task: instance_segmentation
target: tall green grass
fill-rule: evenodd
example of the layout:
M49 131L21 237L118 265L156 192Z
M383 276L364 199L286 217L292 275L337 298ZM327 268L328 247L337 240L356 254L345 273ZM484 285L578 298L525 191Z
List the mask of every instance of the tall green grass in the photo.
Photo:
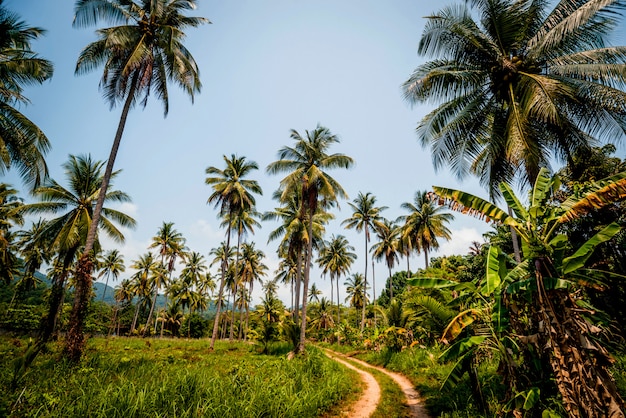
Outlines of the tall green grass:
M257 354L253 346L242 344L217 343L215 351L210 352L206 341L151 340L119 338L91 340L84 359L77 367L61 361L56 346L50 353L39 356L14 391L9 388L10 373L2 372L2 392L8 394L0 404L0 416L25 417L229 417L316 417L353 391L350 377L339 365L328 359L318 350L311 347L305 356L289 360L284 354L266 356ZM15 358L19 351L16 347L10 349L10 341L4 341L0 353L11 352L0 360L5 371L11 368L9 357ZM280 347L275 351L284 352Z

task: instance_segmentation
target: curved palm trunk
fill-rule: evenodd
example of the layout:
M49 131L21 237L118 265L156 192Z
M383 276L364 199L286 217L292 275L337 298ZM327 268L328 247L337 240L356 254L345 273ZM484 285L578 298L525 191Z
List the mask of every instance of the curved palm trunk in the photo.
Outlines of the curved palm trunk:
M133 320L130 331L130 334L132 334L136 327L137 322L140 308L141 304L141 300L137 303L134 315Z
M64 349L64 355L72 361L80 360L85 345L83 330L89 302L89 295L91 290L93 265L91 253L95 242L97 229L107 190L113 170L115 160L119 147L129 111L134 99L134 95L138 81L136 75L132 82L124 105L103 178L87 237L83 254L79 260L76 273L76 282L75 297L70 318L69 328Z
M158 295L159 288L157 285L152 299L151 307L149 312L147 321L142 335L145 337L147 334L151 320L153 315L156 302Z

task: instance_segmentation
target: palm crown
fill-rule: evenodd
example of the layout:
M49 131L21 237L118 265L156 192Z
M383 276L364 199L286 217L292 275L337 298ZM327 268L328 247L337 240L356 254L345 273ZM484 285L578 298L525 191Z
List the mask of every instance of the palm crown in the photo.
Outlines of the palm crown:
M460 177L470 174L477 175L495 196L499 182L509 182L516 177L533 182L541 167L549 166L549 160L554 157L569 161L573 151L592 145L596 139L614 139L626 133L626 94L622 90L626 84L626 74L623 70L626 59L626 47L607 47L603 39L617 24L617 12L622 3L616 0L560 1L550 13L546 12L549 1L475 0L470 3L475 6L480 22L474 21L474 15L466 6L449 6L430 16L419 45L419 53L434 56L434 60L421 65L404 84L405 97L413 103L437 100L443 103L424 118L416 129L423 146L430 146L435 168L447 165Z

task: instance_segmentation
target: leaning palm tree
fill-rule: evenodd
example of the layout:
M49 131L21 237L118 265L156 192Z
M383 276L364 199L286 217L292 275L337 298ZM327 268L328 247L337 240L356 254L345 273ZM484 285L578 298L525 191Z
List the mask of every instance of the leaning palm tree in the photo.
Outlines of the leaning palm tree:
M31 85L40 84L51 77L53 73L53 66L51 62L39 57L31 48L31 43L45 33L43 29L29 26L16 15L8 10L0 0L0 141L0 175L13 166L17 167L23 179L34 187L38 187L48 174L44 156L50 147L48 139L38 127L14 106L29 104L28 98L23 95L24 88Z
M230 243L232 227L238 213L254 209L256 202L254 194L262 195L262 189L257 181L245 178L254 170L258 170L258 165L253 161L246 161L246 157L239 157L233 154L230 159L224 155L225 169L221 169L211 166L206 169L207 176L205 183L211 186L213 191L209 197L207 203L219 208L219 214L226 222L226 241L223 245L230 250ZM211 349L213 349L219 325L219 308L221 308L221 300L223 296L224 282L229 265L229 257L221 259L221 281L218 296L218 309L214 323L211 342Z
M83 325L86 314L85 307L91 285L92 263L90 259L105 196L130 108L138 102L145 107L152 92L163 102L165 116L169 108L168 80L177 84L193 99L195 93L200 91L201 86L198 68L192 55L182 43L185 37L184 29L210 23L206 18L185 16L184 12L195 8L195 0L76 0L74 26L81 27L96 25L103 21L117 26L97 30L98 39L82 50L77 61L76 74L87 73L102 65L104 69L100 85L106 99L112 107L123 101L122 112L103 178L102 190L98 198L83 255L79 264L75 306L73 310L66 346L66 354L75 361L80 358L84 346Z
M398 220L404 222L401 228L401 236L413 249L424 253L425 257L425 268L428 268L429 262L428 254L431 250L439 248L439 243L438 238L443 238L447 240L451 239L451 233L446 224L453 220L454 216L448 212L443 212L443 208L437 206L428 196L427 192L419 191L415 194L413 203L409 202L405 202L400 206L411 213L399 217Z
M341 223L348 229L356 229L356 231L364 231L365 243L365 262L364 275L365 287L367 287L368 257L368 244L370 240L370 229L375 230L381 226L382 222L382 217L379 213L388 207L384 206L380 207L375 206L376 201L376 197L369 192L364 195L361 191L358 196L349 204L353 210L352 216ZM363 306L362 312L361 329L362 333L365 320L365 306Z
M357 257L354 252L354 247L350 245L347 239L342 235L332 235L330 240L326 241L321 249L317 262L322 269L323 274L329 274L331 279L331 289L333 280L336 280L337 300L337 323L340 323L340 310L339 279L342 275L346 275L349 273L351 266Z
M21 255L24 260L24 269L22 278L18 284L21 290L30 290L36 287L39 281L34 275L44 263L49 263L53 255L53 251L48 243L44 243L40 239L41 234L45 229L46 220L40 219L32 224L29 230L18 231L16 235L18 247Z
M623 68L626 63L626 47L610 47L605 40L612 29L618 27L623 3L619 0L560 1L556 2L529 0L474 0L459 6L448 6L429 17L419 44L418 53L435 58L418 67L403 85L405 96L411 103L440 102L440 106L424 117L417 128L417 134L423 146L430 146L435 167L449 166L458 177L477 175L493 196L499 194L498 185L516 178L532 185L541 167L547 167L552 158L570 162L574 151L588 149L598 139L615 140L626 133L625 91L626 75Z
M308 235L304 273L304 282L302 304L302 320L300 340L299 346L296 351L303 352L305 347L306 325L306 309L309 279L313 247L313 219L319 208L332 205L340 198L347 198L347 194L338 182L328 174L325 170L336 168L350 168L353 164L353 159L343 154L327 154L328 150L332 144L339 142L338 137L331 133L329 129L318 125L314 131L306 131L306 137L302 137L296 130L292 130L290 136L295 142L294 147L285 146L278 153L279 160L269 164L266 170L272 174L284 172L289 173L281 181L282 201L286 201L291 194L298 193L301 197L300 201L302 214L307 223Z
M99 264L101 270L98 276L99 277L105 276L106 278L102 299L104 301L109 280L112 276L116 281L120 274L124 272L125 268L123 255L119 253L119 250L113 249L104 254L102 259Z
M390 300L393 300L392 268L394 267L395 263L399 261L399 242L400 230L396 224L386 219L384 219L382 224L376 230L377 237L379 241L372 246L373 257L377 260L381 260L384 259L389 271L389 288Z
M70 156L69 161L63 164L70 188L63 187L53 179L49 179L41 186L35 189L33 193L41 201L22 206L22 213L32 215L61 215L47 221L39 235L41 242L46 242L56 251L58 260L62 268L55 272L49 306L48 316L43 325L40 338L45 343L53 333L63 297L65 284L75 258L85 244L88 230L93 221L93 214L97 196L101 187L103 175L102 171L103 163L92 160L90 156ZM123 227L134 227L135 223L134 219L120 211L105 207L99 229L117 242L124 242L123 233L115 226L114 222ZM116 203L130 202L130 198L126 193L110 189L105 195L107 202ZM99 242L95 243L99 250ZM114 178L117 173L112 173Z

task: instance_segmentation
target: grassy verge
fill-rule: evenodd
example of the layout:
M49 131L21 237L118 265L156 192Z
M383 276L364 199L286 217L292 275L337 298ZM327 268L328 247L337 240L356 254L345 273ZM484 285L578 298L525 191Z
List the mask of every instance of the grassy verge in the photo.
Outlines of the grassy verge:
M0 416L23 417L203 417L318 417L358 388L352 388L351 375L312 346L305 355L288 361L281 346L276 349L277 355L258 355L252 346L244 344L217 343L215 351L209 352L207 341L117 339L91 339L84 359L79 365L73 366L60 360L59 347L51 344L49 353L40 354L31 367L14 388L10 387L13 359L25 351L24 342L19 340L0 340L0 387L4 395L0 403Z

